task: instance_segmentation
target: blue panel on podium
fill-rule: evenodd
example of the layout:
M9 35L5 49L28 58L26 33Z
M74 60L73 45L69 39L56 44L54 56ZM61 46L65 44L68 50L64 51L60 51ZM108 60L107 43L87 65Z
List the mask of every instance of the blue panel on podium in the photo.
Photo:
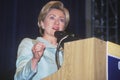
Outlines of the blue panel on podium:
M119 58L112 56L109 55L108 58L108 80L120 80L120 58Z

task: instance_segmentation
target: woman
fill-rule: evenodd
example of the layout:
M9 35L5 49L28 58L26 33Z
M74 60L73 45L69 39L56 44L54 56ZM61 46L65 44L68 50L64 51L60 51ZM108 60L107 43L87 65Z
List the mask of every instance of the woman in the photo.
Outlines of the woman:
M59 1L50 1L44 6L40 12L39 16L38 17L38 24L40 32L42 35L41 37L37 37L34 41L34 39L27 38L23 39L19 46L17 55L16 68L17 66L16 72L14 78L16 80L39 80L43 78L48 76L48 75L52 74L57 71L57 67L55 59L55 55L57 43L57 40L55 36L54 35L55 31L64 31L66 28L69 22L69 14L68 10L64 7L63 3ZM62 64L63 60L63 52L61 51L59 52L60 56L60 64Z

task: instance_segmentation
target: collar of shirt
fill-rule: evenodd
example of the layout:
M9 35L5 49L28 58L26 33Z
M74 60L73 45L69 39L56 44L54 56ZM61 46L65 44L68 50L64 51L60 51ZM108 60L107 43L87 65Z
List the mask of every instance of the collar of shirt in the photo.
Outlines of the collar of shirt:
M37 39L36 40L41 42L45 44L47 48L56 48L57 46L52 45L50 42L41 37L37 37Z

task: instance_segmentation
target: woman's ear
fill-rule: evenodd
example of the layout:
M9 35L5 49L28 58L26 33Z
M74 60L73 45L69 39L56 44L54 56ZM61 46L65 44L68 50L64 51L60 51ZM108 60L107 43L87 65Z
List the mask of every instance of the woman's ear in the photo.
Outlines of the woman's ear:
M42 20L39 24L39 21L38 24L43 30L44 28L44 24Z

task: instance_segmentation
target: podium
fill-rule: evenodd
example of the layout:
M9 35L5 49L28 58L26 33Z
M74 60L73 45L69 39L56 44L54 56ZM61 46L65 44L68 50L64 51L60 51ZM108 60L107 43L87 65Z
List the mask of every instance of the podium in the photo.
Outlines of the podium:
M92 38L90 38L79 40L68 42L67 41L64 45L64 61L61 68L58 71L43 79L41 80L110 80L109 77L108 69L109 67L109 63L111 63L108 58L110 58L107 56L111 56L115 58L118 58L118 61L120 61L120 46L114 43L108 41L104 41L94 37ZM119 67L116 68L119 70ZM117 65L120 66L120 64ZM119 80L120 80L120 78L118 79ZM117 79L112 79L115 80Z

